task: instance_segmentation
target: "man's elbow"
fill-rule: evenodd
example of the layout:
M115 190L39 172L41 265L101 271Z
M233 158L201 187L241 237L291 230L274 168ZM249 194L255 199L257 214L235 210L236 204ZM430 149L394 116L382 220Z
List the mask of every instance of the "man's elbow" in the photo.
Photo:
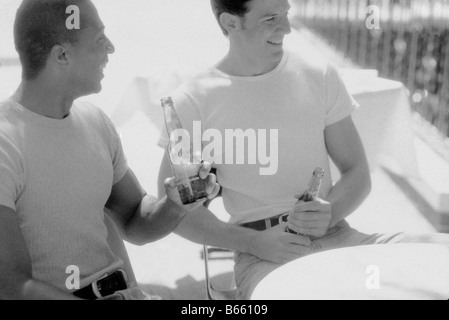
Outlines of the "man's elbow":
M138 247L142 247L152 242L146 237L130 236L124 238L124 240L129 243Z
M341 173L342 177L344 176L348 179L352 180L354 182L357 189L357 193L364 199L368 197L372 190L372 183L371 176L368 164L364 163L365 164L356 165L349 167L345 170L342 170Z
M152 242L156 241L158 241L154 239L153 232L147 228L146 230L143 229L138 226L131 224L127 224L123 231L121 235L123 240L133 245L140 247L144 246Z
M127 229L126 228L122 234L122 238L124 242L125 241L131 244L136 246L141 247L149 243L147 237L145 237Z
M362 189L364 198L367 198L371 192L372 190L372 183L371 176L368 166L367 168L363 168L361 171L361 181L363 182Z
M177 224L168 224L164 226L154 223L154 226L145 225L145 227L136 226L136 225L126 228L124 233L122 236L124 240L136 246L141 247L147 245L147 244L156 242L163 239L173 233L177 226Z
M366 186L366 196L367 196L371 193L372 189L372 182L371 177L369 174L367 179Z

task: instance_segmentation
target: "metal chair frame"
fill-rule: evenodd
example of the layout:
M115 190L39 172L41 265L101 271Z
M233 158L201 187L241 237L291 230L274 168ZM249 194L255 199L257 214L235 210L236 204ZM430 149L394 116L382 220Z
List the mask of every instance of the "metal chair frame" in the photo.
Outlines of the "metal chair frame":
M223 290L217 290L213 285L211 281L209 270L209 252L212 249L205 245L203 247L203 255L205 267L206 292L206 296L207 300L235 300L237 292L237 289Z

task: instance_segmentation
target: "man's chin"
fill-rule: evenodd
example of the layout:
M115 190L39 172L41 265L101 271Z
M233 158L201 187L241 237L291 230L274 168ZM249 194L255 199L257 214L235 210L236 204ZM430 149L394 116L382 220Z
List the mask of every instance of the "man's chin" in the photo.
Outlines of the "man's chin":
M101 92L102 90L102 85L103 84L99 83L95 85L90 88L89 89L87 93L86 94L86 95L97 94Z
M98 94L101 92L101 88L95 88L97 89L93 89L85 90L80 93L76 96L76 100L77 99L88 96Z
M94 93L96 94L101 92L102 90L102 84L101 83L99 84L98 85Z

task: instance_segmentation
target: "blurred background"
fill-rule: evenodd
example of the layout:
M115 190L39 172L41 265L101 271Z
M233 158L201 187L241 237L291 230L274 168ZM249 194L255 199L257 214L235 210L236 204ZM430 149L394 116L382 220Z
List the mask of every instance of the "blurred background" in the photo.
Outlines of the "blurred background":
M362 106L354 116L366 147L372 171L373 191L365 203L349 220L352 225L364 232L394 232L401 231L424 232L449 232L449 0L290 0L292 7L290 17L294 32L286 38L285 45L293 50L302 50L313 56L322 56L338 66L348 87ZM156 146L162 124L159 99L169 94L192 74L214 63L227 52L227 41L217 25L207 0L93 0L106 27L106 33L115 45L117 51L110 57L101 93L83 98L94 103L105 111L117 127L129 164L148 193L156 195L158 170L164 152ZM205 299L204 266L200 256L201 247L175 235L171 235L161 241L142 247L126 244L139 282L145 291L173 299ZM21 68L13 42L13 22L20 0L0 0L0 99L8 97L20 84ZM232 273L232 260L220 257L212 262L211 273L218 286L227 287ZM373 14L366 9L373 5L378 7L379 28L369 29L366 22ZM212 206L212 211L223 220L227 219L221 200L217 200Z
M399 81L406 85L413 110L436 128L443 138L449 137L449 1L445 0L301 0L295 2L299 8L292 23L297 26L306 26L325 39L335 49L343 53L362 68L370 68L379 70L380 76ZM374 14L368 7L373 5L379 8L380 28L368 29L365 22L368 17ZM449 161L447 145L438 151Z

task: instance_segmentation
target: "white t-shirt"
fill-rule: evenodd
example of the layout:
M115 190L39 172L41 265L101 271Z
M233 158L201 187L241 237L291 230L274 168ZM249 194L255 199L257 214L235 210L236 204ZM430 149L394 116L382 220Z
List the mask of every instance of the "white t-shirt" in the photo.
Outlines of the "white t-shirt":
M66 290L66 280L73 272L66 274L66 267L75 266L79 268L82 288L104 273L118 268L123 265L123 261L115 256L107 242L107 231L104 221L104 209L113 185L123 178L128 169L119 138L111 122L103 112L94 106L86 103L75 103L68 117L62 120L51 119L32 112L12 100L0 102L0 205L13 209L19 218L21 230L31 258L33 278Z
M184 128L188 130L192 138L198 130L194 130L194 121L201 121L201 133L210 129L221 134L222 148L211 148L222 152L206 152L205 157L209 154L213 156L210 160L217 171L217 178L223 189L222 194L225 207L230 216L230 223L239 224L268 218L291 210L296 202L295 195L304 192L315 167L322 167L327 173L323 180L320 197L326 198L332 186L329 159L325 143L324 130L328 126L336 123L351 115L358 106L345 87L335 67L325 62L303 57L297 53L285 52L282 61L274 70L261 76L247 77L230 76L214 68L208 69L180 87L172 97ZM245 141L244 164L238 164L237 153L242 153L236 142L232 145L226 137L227 131L236 133L239 128L248 134L255 143L248 143L249 139ZM219 135L211 134L203 139L203 149L218 139ZM159 146L166 146L168 142L166 133L162 133ZM230 161L230 150L234 151L234 162ZM270 130L277 130L278 139ZM265 167L265 175L261 174Z

